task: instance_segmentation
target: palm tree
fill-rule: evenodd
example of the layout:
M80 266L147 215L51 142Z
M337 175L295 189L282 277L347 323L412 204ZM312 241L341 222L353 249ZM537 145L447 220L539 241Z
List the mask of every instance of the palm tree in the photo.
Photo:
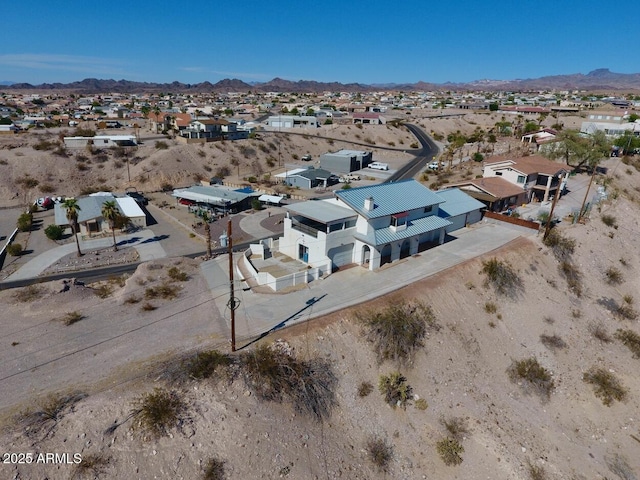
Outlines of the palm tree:
M118 251L115 235L116 222L120 217L121 215L115 200L105 201L102 206L101 213L104 219L108 221L110 229L112 230L113 244L114 251Z
M72 229L73 234L76 240L77 252L78 257L82 256L82 253L80 249L78 234L78 213L81 209L77 202L76 198L68 198L63 201L61 205L66 211L66 217Z

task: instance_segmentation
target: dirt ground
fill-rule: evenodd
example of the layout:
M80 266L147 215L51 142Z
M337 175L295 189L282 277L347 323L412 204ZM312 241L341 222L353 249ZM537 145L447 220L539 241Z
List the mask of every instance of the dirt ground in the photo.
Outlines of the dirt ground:
M264 339L268 343L281 338L299 359L326 359L337 377L336 402L330 417L321 423L295 410L290 404L262 401L240 378L230 383L223 378L177 384L167 381L167 365L179 369L181 354L195 348L229 350L225 339L207 337L207 322L224 320L224 312L213 311L195 261L170 259L141 266L123 285L111 284L107 298L100 298L94 289L59 282L42 287L47 291L24 303L16 300L17 291L1 291L2 319L3 443L5 452L82 454L84 469L65 461L0 466L0 477L17 479L122 478L203 478L205 464L213 457L223 462L226 478L357 479L391 478L398 479L634 479L640 475L639 445L640 439L638 358L614 335L620 329L640 333L635 314L640 286L638 250L638 170L611 158L608 176L597 179L608 188L609 200L593 209L585 223L562 222L558 228L564 237L575 240L575 251L568 257L575 281L571 289L559 261L541 239L521 240L486 257L473 260L402 289L367 305L308 321ZM433 308L439 328L431 330L411 363L379 362L353 317L354 311L408 301L421 301ZM140 396L156 387L175 389L189 408L185 419L160 439L143 439L130 419L111 432L108 428L126 420ZM512 382L506 372L514 361L534 357L551 373L555 386L548 398L539 396L523 382ZM150 286L161 285L173 265L188 274L175 300L150 300L157 308L149 312L128 301ZM484 282L483 262L495 258L512 265L523 285L512 298L501 294ZM627 390L627 399L605 406L582 376L595 366L612 373ZM445 466L435 447L447 434L442 419L461 418L468 428L462 439L462 464ZM405 377L414 394L406 409L389 407L376 389L380 376L397 370ZM103 334L139 329L136 351L125 351L113 341L86 352L73 352L74 338L86 334L100 343ZM369 460L366 444L373 436L385 440L393 449L386 473ZM24 364L24 357L43 348L58 348L66 366ZM54 412L45 408L49 395L76 391L88 394ZM42 411L40 427L25 428L24 412ZM34 368L49 375L47 384L30 385L28 372ZM69 327L59 320L71 310L87 316ZM109 360L115 356L124 358L126 366L110 373ZM371 382L374 391L363 397L357 393L362 382Z

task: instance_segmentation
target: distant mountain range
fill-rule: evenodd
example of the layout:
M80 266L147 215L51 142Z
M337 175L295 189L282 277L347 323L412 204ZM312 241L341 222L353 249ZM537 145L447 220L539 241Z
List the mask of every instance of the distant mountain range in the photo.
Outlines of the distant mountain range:
M344 84L337 82L320 82L307 80L293 81L276 78L268 82L249 84L237 79L225 79L213 84L207 81L195 84L187 84L179 82L165 83L137 82L125 80L103 80L91 78L69 83L45 83L38 85L23 83L0 82L11 90L66 90L82 93L103 93L107 92L122 93L161 92L183 93L188 92L200 93L209 92L282 92L315 93L327 91L362 92L385 90L426 91L451 90L491 90L514 91L557 90L615 91L640 91L640 73L630 74L615 73L603 67L586 74L576 74L549 76L533 79L499 80L480 80L467 83L449 83L440 84L423 82L398 84L366 84L354 83Z

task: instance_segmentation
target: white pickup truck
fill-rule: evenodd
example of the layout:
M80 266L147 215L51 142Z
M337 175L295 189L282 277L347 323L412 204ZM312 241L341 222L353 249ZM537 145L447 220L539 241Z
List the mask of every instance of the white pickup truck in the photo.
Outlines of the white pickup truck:
M368 165L368 168L385 171L389 170L389 167L387 163L375 162L373 162Z

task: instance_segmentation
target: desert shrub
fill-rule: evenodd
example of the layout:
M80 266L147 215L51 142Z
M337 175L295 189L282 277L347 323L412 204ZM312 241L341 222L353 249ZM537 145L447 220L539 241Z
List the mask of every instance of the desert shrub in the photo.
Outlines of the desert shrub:
M573 262L569 261L562 261L559 267L560 273L564 276L568 286L571 291L579 298L582 294L582 275L579 269Z
M198 380L208 379L214 374L217 369L226 367L231 364L231 359L226 355L215 350L204 351L198 352L183 361L183 370L189 378L192 378Z
M623 281L623 276L621 271L615 267L609 267L605 272L605 279L608 284L613 285L619 285Z
M614 400L621 401L625 400L627 395L627 390L617 378L614 374L603 368L593 367L583 375L583 380L593 386L596 397L600 398L605 406L610 406Z
M546 472L544 468L540 465L536 465L527 460L527 471L531 480L546 480L547 478Z
M611 215L606 214L602 214L601 217L602 222L608 227L617 228L617 221L615 217Z
M167 275L172 279L178 281L187 281L189 278L187 274L183 271L179 269L176 267L172 267L167 270Z
M99 298L100 298L104 299L109 297L113 293L114 289L112 285L108 283L104 283L92 288L94 292Z
M465 419L461 417L452 417L448 419L440 418L440 423L444 426L447 431L449 438L455 439L460 442L469 434L469 430Z
M58 142L45 140L43 139L33 145L33 150L44 151L53 150L59 144L57 143Z
M168 390L159 388L155 388L153 391L142 395L135 402L135 408L133 411L137 418L136 427L146 434L153 438L158 438L167 435L172 428L179 427L182 422L186 419L187 405L180 394L174 390Z
M134 295L131 295L125 299L123 303L126 304L135 304L140 302L140 298Z
M335 403L335 388L337 381L330 363L320 359L315 359L308 361L300 361L276 345L270 346L263 343L253 350L242 354L239 359L242 374L246 385L262 400L281 402L285 400L291 401L295 409L302 413L307 414L320 421L330 416L331 410Z
M428 407L428 403L424 398L420 398L414 401L416 402L414 403L415 407L419 410L426 410Z
M18 230L22 232L26 232L30 230L32 226L33 220L33 215L31 212L27 212L21 214L18 218L17 222L17 226Z
M461 456L464 451L464 449L460 442L452 438L445 438L437 442L436 447L437 451L446 466L453 466L460 465L463 460Z
M483 261L482 273L487 274L486 283L492 285L498 294L510 297L516 297L524 288L522 280L510 264L493 258L487 261Z
M634 358L640 358L640 335L634 331L629 329L618 329L615 334L615 338L621 341L633 354Z
M165 150L169 148L169 146L167 142L159 140L161 141L155 141L155 148L159 150Z
M202 479L205 480L224 480L225 476L225 471L224 466L225 462L216 458L211 458L206 462Z
M489 314L493 314L497 312L497 306L495 303L491 302L486 302L484 308L485 312Z
M44 232L47 238L48 238L55 241L61 239L63 235L64 231L64 228L58 225L52 224L45 228Z
M12 256L16 257L22 255L23 251L23 246L19 243L11 243L11 244L7 246L6 251L10 256Z
M377 436L373 436L367 440L365 448L369 459L380 471L387 472L391 461L393 457L393 447L385 440Z
M540 365L535 357L531 357L523 360L513 361L511 366L507 369L510 379L514 382L526 382L525 388L529 388L542 397L549 397L555 385L551 375L546 368Z
M544 240L544 244L550 248L558 261L568 261L571 257L575 250L576 240L568 238L562 235L556 228L552 229Z
M410 360L417 349L423 346L423 342L428 327L439 330L432 308L419 302L408 302L398 301L378 310L372 310L356 313L355 318L363 327L366 339L373 343L378 362L382 362L386 360L396 360L402 363Z
M43 295L44 291L42 287L38 285L30 285L20 289L12 296L15 300L21 303L27 303L35 300Z
M83 454L81 463L75 465L71 477L72 480L82 478L92 478L90 479L98 478L105 473L110 462L111 458L100 453L94 453L90 454Z
M149 302L145 302L141 307L141 310L144 311L152 311L157 309L158 308Z
M55 189L52 185L48 184L44 184L40 185L39 189L41 193L46 194L51 193L55 191Z
M386 402L394 408L399 407L405 408L407 404L411 401L412 391L412 387L406 383L406 379L400 372L393 372L388 375L381 375L379 379L378 386L379 391L383 395Z
M168 283L164 283L153 287L149 287L146 289L144 294L146 299L154 299L161 298L167 300L177 297L179 289L177 286Z
M62 323L67 326L74 324L85 318L84 315L77 311L73 311L65 314L61 319Z
M551 335L541 334L540 339L541 343L551 350L557 350L566 348L567 346L566 342L562 338L557 335Z
M365 397L369 395L373 390L373 386L370 382L364 381L363 380L358 387L358 396L361 397Z
M603 343L611 343L612 339L607 330L605 326L601 323L591 323L588 328L592 336L599 340Z
M15 179L15 184L21 186L26 189L29 189L37 187L39 185L39 181L29 176L29 174L25 174L25 175L26 176Z
M614 306L613 311L618 317L629 320L634 320L638 317L638 313L633 307L633 297L629 295L625 295L623 298L623 303L620 305L614 302Z
M38 436L44 431L43 439L48 436L58 423L64 416L67 411L72 409L75 404L87 396L87 394L79 392L66 395L50 395L46 397L38 409L21 414L21 421L24 427L24 431L28 437Z
M224 178L230 175L231 171L229 167L227 166L219 166L215 171L214 176L218 178Z

